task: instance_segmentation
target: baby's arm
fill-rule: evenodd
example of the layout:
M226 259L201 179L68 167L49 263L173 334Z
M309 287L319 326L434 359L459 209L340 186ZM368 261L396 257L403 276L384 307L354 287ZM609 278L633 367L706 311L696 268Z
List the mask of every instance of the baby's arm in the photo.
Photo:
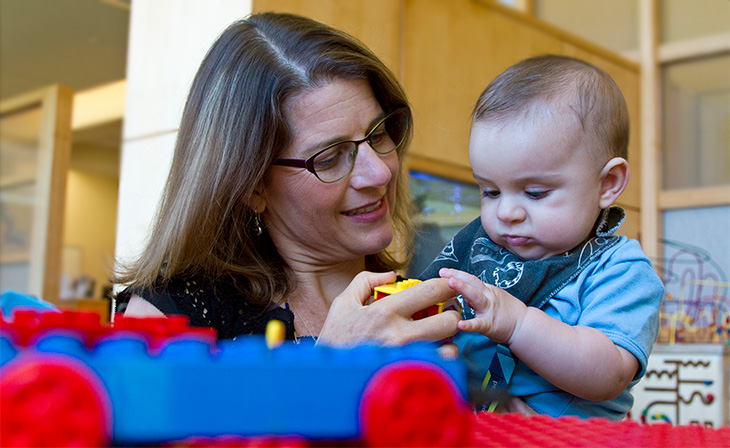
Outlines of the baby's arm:
M595 401L602 401L614 398L624 391L639 368L639 362L629 351L615 345L602 331L584 326L571 326L553 318L537 308L529 307L506 291L483 282L473 275L453 269L442 269L439 275L449 279L449 287L460 293L475 312L475 319L459 321L459 330L482 333L493 341L507 345L518 358L555 386L584 399Z

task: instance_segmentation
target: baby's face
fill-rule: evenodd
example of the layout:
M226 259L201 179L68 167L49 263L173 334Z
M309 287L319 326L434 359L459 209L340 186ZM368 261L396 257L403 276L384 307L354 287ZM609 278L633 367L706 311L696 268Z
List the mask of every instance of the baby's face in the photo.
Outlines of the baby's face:
M525 260L538 260L564 253L576 247L588 237L601 210L599 204L601 166L590 157L589 150L581 146L577 124L548 116L540 115L495 124L480 122L473 124L469 144L469 154L474 176L481 190L481 219L483 227L492 240Z

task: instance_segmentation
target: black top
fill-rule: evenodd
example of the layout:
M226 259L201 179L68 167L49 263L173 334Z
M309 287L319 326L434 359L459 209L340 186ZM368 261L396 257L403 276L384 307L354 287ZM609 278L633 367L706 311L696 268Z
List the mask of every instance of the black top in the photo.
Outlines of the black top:
M263 306L250 303L233 285L231 281L218 281L213 283L199 279L188 279L174 278L168 282L147 290L128 288L118 294L116 300L117 312L123 312L132 295L136 294L149 302L165 314L175 314L189 316L191 326L216 328L219 339L232 339L239 335L264 334L268 322L275 319L283 322L286 330L286 339L294 339L293 313L289 310L275 305Z

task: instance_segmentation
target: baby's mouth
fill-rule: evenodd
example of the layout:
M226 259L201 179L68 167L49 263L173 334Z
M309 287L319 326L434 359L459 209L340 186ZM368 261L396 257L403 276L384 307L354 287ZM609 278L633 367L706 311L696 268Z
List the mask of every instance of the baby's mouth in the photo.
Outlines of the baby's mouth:
M519 246L524 244L528 241L528 237L509 235L507 235L503 237L504 239L509 245L514 246Z

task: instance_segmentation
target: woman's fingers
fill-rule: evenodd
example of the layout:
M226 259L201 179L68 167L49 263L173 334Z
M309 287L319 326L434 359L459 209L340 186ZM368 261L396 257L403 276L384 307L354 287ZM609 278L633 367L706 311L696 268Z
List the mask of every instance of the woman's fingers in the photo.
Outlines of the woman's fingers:
M364 271L357 274L353 280L348 286L335 300L342 298L351 298L361 305L364 305L373 294L375 287L390 283L395 281L397 275L393 272L379 273Z
M383 319L373 318L373 314L367 311L368 307L364 305L372 295L374 287L394 281L396 277L394 272L382 273L376 273L364 271L359 273L342 293L337 296L331 305L326 319L317 342L323 345L340 346L351 346L366 341L384 341L383 330L390 322L385 315Z
M390 296L375 303L381 306L388 306L393 312L405 317L409 317L417 312L442 302L445 302L455 297L456 293L449 287L447 279L433 278L417 284Z
M382 308L381 311L387 309L386 315L399 316L392 323L388 330L394 330L386 338L390 344L397 345L418 340L425 340L436 341L452 337L458 330L457 325L461 318L460 313L454 310L449 310L415 321L411 317L418 312L455 298L456 294L448 285L448 279L435 278L422 282L382 299L370 305L372 307Z
M441 340L449 338L455 335L458 330L458 324L461 320L461 314L453 309L418 320L407 322L409 336L411 340Z
M356 276L347 288L333 302L320 335L320 343L328 345L350 345L365 341L376 341L389 346L400 345L418 340L438 341L453 336L457 331L457 324L461 318L459 312L451 310L416 321L412 320L412 315L431 306L454 298L455 294L448 286L448 279L432 279L418 284L366 306L364 304L373 293L374 287L395 281L395 273L382 273L362 272Z
M443 359L448 360L454 360L458 358L459 354L459 347L452 342L448 343L443 343L437 350L439 354Z

